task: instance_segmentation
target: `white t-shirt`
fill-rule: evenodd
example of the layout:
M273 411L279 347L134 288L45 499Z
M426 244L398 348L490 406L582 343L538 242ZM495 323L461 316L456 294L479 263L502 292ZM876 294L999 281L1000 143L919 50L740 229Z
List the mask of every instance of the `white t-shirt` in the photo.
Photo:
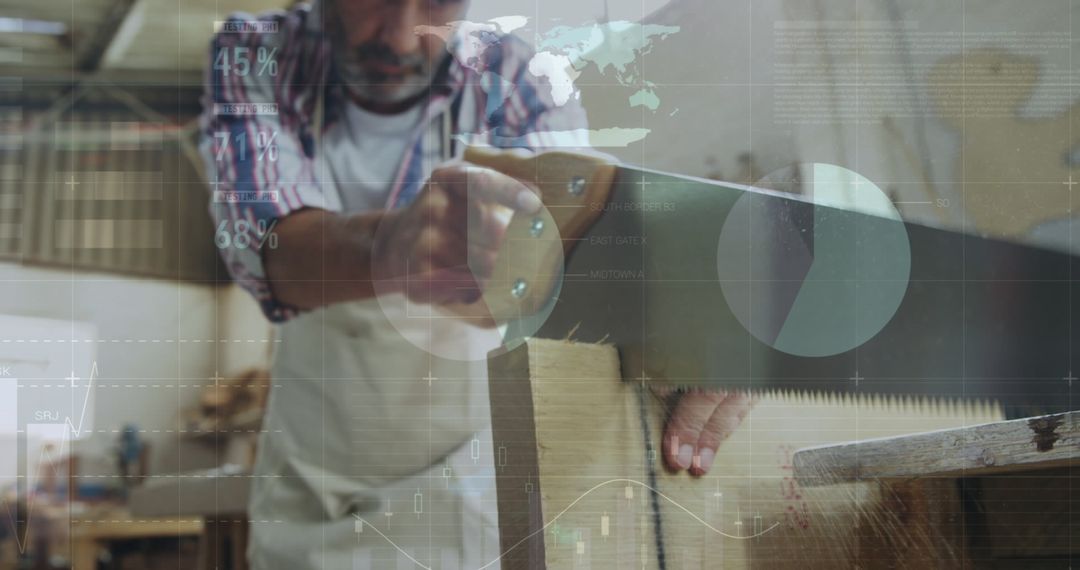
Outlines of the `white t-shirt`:
M322 179L332 178L338 190L344 212L351 213L384 208L394 179L409 145L413 143L414 133L424 113L423 104L418 104L403 112L391 115L373 113L349 101L345 106L343 119L336 122L324 133L322 143L322 164L326 170L319 173Z

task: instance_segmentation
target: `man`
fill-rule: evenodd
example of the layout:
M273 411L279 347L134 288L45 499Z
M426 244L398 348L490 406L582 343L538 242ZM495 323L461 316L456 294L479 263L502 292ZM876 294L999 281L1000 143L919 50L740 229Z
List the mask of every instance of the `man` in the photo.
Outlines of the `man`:
M498 567L492 452L484 362L474 356L498 344L496 333L449 319L430 318L428 307L477 300L512 214L532 214L542 206L532 190L506 176L457 161L463 150L454 135L473 134L494 145L516 140L540 151L562 134L585 126L584 113L575 101L555 106L548 86L526 71L530 54L520 41L486 35L481 51L458 33L438 34L466 16L466 0L335 0L256 18L235 15L214 39L209 63L201 146L215 198L211 202L224 257L234 278L258 300L269 319L280 324L273 371L274 385L264 425L251 502L253 568L384 568L396 564L468 569ZM749 406L743 396L692 392L679 398L664 438L666 464L700 475L709 471L717 445L736 427ZM243 68L259 54L276 58L276 75ZM268 227L277 234L276 242L265 238Z

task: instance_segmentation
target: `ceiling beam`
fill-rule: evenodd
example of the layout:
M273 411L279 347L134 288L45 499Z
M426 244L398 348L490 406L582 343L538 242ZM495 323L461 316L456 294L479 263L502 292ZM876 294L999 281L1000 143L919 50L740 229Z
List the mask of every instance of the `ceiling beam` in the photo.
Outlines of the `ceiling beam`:
M110 46L116 39L127 20L140 0L113 0L110 4L102 21L90 35L88 39L80 44L77 55L76 68L84 72L92 72L99 69Z
M83 72L49 66L0 65L0 76L25 87L37 85L60 85L78 83L89 86L98 84L133 87L145 87L200 88L204 82L202 72L198 70L171 71L102 69L95 72Z

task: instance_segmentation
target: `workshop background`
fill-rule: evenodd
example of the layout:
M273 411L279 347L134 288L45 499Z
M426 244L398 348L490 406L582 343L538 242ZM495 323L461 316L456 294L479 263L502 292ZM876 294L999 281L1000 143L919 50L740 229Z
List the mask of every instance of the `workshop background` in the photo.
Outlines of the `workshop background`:
M31 362L41 375L0 386L0 568L67 568L76 559L104 568L243 568L245 474L251 468L262 405L274 382L267 372L276 337L252 300L230 282L220 261L194 144L209 37L230 12L285 8L289 2L265 0L0 0L0 366ZM524 14L529 21L512 32L542 50L558 47L558 27L622 21L642 24L621 37L633 59L583 60L571 74L594 131L617 129L595 139L603 151L648 168L751 185L798 162L841 164L879 185L905 219L1074 252L1073 178L1080 182L1075 84L1080 76L1080 6L1070 0L1030 3L993 0L640 0L475 1L470 21ZM204 501L179 501L177 486L213 482ZM114 539L102 523L101 537L80 535L80 521L120 521ZM33 408L33 427L16 420Z

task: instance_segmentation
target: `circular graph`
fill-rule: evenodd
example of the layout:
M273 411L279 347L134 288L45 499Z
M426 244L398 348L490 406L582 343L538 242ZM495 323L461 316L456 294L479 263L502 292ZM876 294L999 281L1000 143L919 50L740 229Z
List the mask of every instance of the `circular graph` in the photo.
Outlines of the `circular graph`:
M746 192L731 209L722 228L717 251L718 275L725 298L736 319L759 341L788 354L807 357L831 356L852 350L875 336L892 318L906 293L910 272L910 246L904 224L888 196L866 178L844 167L820 163L803 163L776 171L754 185L763 192ZM795 200L784 193L799 195Z

